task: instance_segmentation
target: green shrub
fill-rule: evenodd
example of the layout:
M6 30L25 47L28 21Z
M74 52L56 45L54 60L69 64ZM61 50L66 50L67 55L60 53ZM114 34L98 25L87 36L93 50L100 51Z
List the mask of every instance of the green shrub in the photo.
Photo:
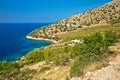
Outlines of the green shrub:
M86 60L85 62L86 57L81 56L77 56L75 59L74 64L73 62L73 66L71 66L70 75L71 77L83 75L83 70L86 64Z
M45 60L44 59L44 54L42 50L34 49L36 50L34 50L30 52L25 56L26 60L26 62L27 64L36 62L41 61Z
M69 55L66 53L62 54L60 54L55 56L53 60L53 63L58 66L61 65L66 65L67 63L68 61L69 63Z

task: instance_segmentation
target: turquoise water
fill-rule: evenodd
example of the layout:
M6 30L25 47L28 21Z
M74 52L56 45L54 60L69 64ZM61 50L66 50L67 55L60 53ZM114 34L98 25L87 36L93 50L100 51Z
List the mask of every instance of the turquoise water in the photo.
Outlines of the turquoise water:
M30 32L36 28L40 27L41 26L47 25L47 23L0 23L0 61L5 60L11 61L15 61L17 57L20 57L24 55L31 50L33 50L35 48L43 47L51 44L50 42L44 41L39 41L26 39L26 35Z

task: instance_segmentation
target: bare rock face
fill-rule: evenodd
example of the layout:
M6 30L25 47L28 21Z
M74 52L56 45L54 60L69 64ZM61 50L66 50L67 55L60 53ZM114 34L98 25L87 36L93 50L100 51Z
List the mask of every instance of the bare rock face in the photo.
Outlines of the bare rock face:
M110 2L101 6L85 12L71 16L67 18L66 18L54 23L47 26L45 26L36 30L29 34L29 36L40 38L38 37L47 38L53 39L55 37L52 35L57 34L64 32L72 31L82 27L93 25L97 24L104 25L111 24L109 23L113 21L112 20L119 18L120 18L120 0L114 0Z

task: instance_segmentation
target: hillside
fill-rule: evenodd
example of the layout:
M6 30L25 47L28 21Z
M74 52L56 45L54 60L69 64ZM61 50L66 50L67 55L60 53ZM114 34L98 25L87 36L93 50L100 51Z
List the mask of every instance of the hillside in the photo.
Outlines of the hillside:
M38 71L34 74L33 72L33 78L31 79L42 80L82 80L82 77L84 78L83 80L92 79L90 80L108 79L119 80L119 78L116 74L116 73L120 74L117 71L120 71L119 70L119 61L120 59L118 58L115 60L114 60L119 52L120 44L118 44L116 45L113 43L119 42L120 36L120 26L101 26L97 27L85 28L79 30L80 32L80 33L74 31L75 32L64 33L64 35L72 34L75 35L79 35L83 37L84 38L84 42L82 43L69 42L69 41L66 42L53 44L49 46L31 51L25 56L26 60L25 63L29 64L22 68L24 70L28 68L28 69ZM105 76L109 69L113 70L111 71L109 71L109 72L108 76ZM110 46L113 45L112 49L111 46L108 51L108 46ZM114 61L114 63L112 64L108 64L112 62L110 61ZM116 71L116 72L114 72L114 75L112 74L113 72L112 71ZM82 34L84 34L85 35L80 35L81 32ZM112 75L115 77L110 76ZM117 64L117 65L115 64L116 62ZM117 59L117 63L116 61Z
M105 25L112 24L116 23L116 20L120 20L120 0L116 0L112 1L99 7L95 8L85 12L71 16L67 18L61 20L52 24L46 25L48 26L42 26L44 27L35 30L31 32L28 36L29 36L37 38L46 38L50 39L59 40L57 39L59 38L54 35L57 34L65 32L73 31L79 29L77 28L89 27L87 26L101 25Z
M108 3L104 5L88 11L78 14L72 16L47 26L44 26L33 31L27 36L27 38L39 40L47 40L53 42L57 44L52 44L48 46L40 48L37 48L29 52L24 56L21 58L17 58L19 59L15 62L10 62L4 61L0 62L0 80L120 80L120 27L120 0L115 0L113 1Z
M113 80L119 80L119 78L116 74L119 70L119 58L116 59L118 59L117 61L115 60L115 63L118 63L118 65L114 64L109 66L108 62L113 61L118 53L119 55L120 44L116 47L114 47L115 43L120 41L120 25L116 25L112 26L101 26L97 27L85 28L78 30L81 32L84 41L82 43L76 42L69 42L69 41L61 43L52 44L49 46L41 48L37 48L27 53L26 55L16 62L10 62L4 61L0 62L0 80L46 80L79 80L83 77L87 77L92 80L98 80L102 78L103 80L106 79L110 79L112 74L114 77ZM105 76L103 76L108 74L105 74L106 70L108 71L110 68L111 70L107 77ZM80 33L78 33L74 31L70 33L74 35L79 35ZM114 75L112 73L112 71L118 71L114 73ZM113 47L108 48L108 46L110 46L113 45ZM64 35L67 35L67 33L64 33ZM103 75L101 73L104 73ZM91 76L88 75L91 74ZM115 52L118 51L117 53ZM84 75L86 74L87 76ZM83 79L86 80L88 79ZM105 70L104 68L105 66ZM96 73L97 71L97 75Z

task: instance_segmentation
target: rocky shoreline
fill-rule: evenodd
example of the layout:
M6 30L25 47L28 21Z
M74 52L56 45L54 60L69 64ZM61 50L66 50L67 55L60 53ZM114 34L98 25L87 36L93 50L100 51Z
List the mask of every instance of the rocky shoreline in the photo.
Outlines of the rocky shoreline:
M29 36L26 36L27 39L36 40L40 40L47 41L51 42L55 44L58 43L57 41L48 39L42 38L37 38ZM22 55L22 58L21 56L19 60L16 60L16 62L22 62L26 60L24 55L23 57Z
M37 38L29 36L26 36L27 39L36 40L40 40L47 41L51 42L55 44L58 43L57 41L48 39L42 38ZM22 58L21 56L19 60L16 60L16 62L22 62L26 60L24 55L23 57L22 55Z
M39 40L48 41L54 43L59 43L57 41L45 38L37 38L29 36L26 36L27 39L35 40Z

